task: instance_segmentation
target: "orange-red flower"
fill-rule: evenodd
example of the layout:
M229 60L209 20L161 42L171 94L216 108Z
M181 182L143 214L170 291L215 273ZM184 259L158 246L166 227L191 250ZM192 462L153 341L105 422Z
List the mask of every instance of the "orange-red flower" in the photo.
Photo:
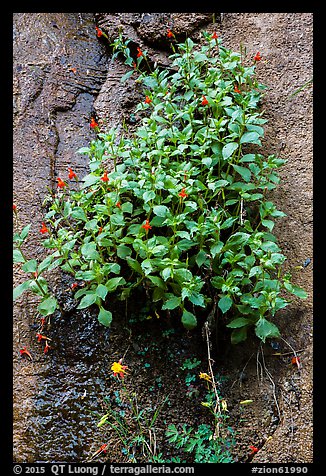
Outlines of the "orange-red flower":
M100 179L101 180L104 182L108 182L109 180L109 178L107 174L107 171L105 171L103 175Z
M139 47L137 47L137 53L138 51L137 56L138 57L144 56L143 55L143 53Z
M298 357L292 357L291 362L294 366L295 365L299 366L300 362L300 358Z
M257 62L255 61L260 61L261 60L261 56L259 50L254 57L254 61Z
M143 228L147 231L153 227L149 224L149 220L147 219L145 223L145 224L142 225L142 229Z
M250 454L252 455L256 454L259 450L258 448L252 445L250 445L250 449L252 450Z
M208 101L204 95L201 97L203 98L201 104L204 106L208 104Z
M97 37L101 37L103 34L103 33L96 25L95 27L97 35Z
M100 450L99 448L100 452L102 452L106 453L107 451L107 449L106 449L108 445L107 444L103 444L100 448Z
M90 127L93 128L93 129L98 127L98 124L94 118L91 118Z
M25 345L21 350L20 348L20 352L19 350L21 357L22 355L26 355L32 360L33 360L31 355L29 351L27 349Z
M211 39L218 39L218 36L216 32L214 32L211 37Z
M39 343L41 340L45 340L49 339L48 337L43 335L39 333L36 334L36 336Z
M237 86L236 84L234 87L234 91L237 93L241 94L241 92Z
M66 187L66 183L60 178L58 176L57 180L58 182L57 186L58 188L62 188Z
M181 198L184 198L188 196L189 195L185 192L185 188L182 188L181 192L178 194Z
M49 346L47 341L46 341L44 349L44 353L46 354L49 350L50 349L52 348Z
M121 202L120 201L116 203L116 206L119 208L121 208Z
M68 177L69 175L69 179L77 178L77 174L70 168L68 168L69 173Z
M14 203L13 205L13 210L16 214L17 210L17 207Z
M148 96L147 95L144 102L147 104L150 104L152 101L152 99Z
M42 228L38 231L42 234L50 232L49 231L44 222L42 222Z
M71 284L71 288L72 290L76 288L78 285L78 284L79 283L75 282Z
M173 38L174 36L173 32L169 29L167 31L167 37L169 38Z

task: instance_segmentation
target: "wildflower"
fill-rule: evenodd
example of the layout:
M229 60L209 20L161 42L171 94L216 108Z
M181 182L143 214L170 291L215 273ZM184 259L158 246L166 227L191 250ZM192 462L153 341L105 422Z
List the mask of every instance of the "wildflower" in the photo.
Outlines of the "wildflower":
M14 203L13 205L13 212L16 213L17 213L17 207Z
M43 328L45 324L46 319L44 318L46 317L42 317L41 320L41 328Z
M255 61L260 61L261 60L261 56L259 50L254 57L254 61L257 62Z
M78 285L78 284L79 283L75 282L71 284L71 288L72 290L76 288Z
M138 51L137 56L138 57L144 56L143 55L143 53L139 47L137 47L137 53Z
M152 101L152 99L148 96L147 95L144 102L147 104L150 104Z
M214 32L211 37L211 39L218 39L218 36L216 32Z
M238 88L236 84L234 87L234 91L237 93L241 94L241 92Z
M121 378L124 378L124 374L126 373L126 369L129 367L121 365L121 361L122 361L120 358L119 362L114 362L111 367L112 372L113 370L113 375L115 378L118 374Z
M47 353L49 349L51 349L50 345L49 347L47 340L45 346L44 350L44 354L46 354Z
M60 178L58 176L57 180L58 182L57 186L58 188L62 188L66 187L66 183Z
M27 349L25 345L21 350L20 348L20 352L19 350L21 357L22 355L26 355L32 360L33 360L31 355L29 351Z
M227 403L226 400L223 399L221 402L222 410L226 412L228 411L227 407Z
M108 445L107 444L103 444L100 448L100 452L104 452L105 454L107 451L107 449L106 449Z
M107 182L109 181L109 177L107 175L107 171L104 171L104 173L100 180L104 181L102 182Z
M167 37L169 38L173 38L174 36L173 32L169 29L167 31Z
M153 227L149 224L149 220L147 219L145 223L145 224L142 225L142 229L143 228L147 231Z
M188 196L189 195L185 192L185 188L182 188L181 192L178 194L181 198L184 198Z
M116 203L116 206L119 208L121 208L121 202L120 201Z
M208 104L208 101L204 95L201 97L203 98L201 104L204 106Z
M42 228L38 231L42 234L50 232L49 231L44 222L42 222Z
M211 376L206 373L202 373L202 371L199 375L199 379L200 378L209 382L211 382Z
M101 225L98 230L98 234L100 234L102 232L103 228Z
M250 445L250 449L252 450L250 454L252 455L256 454L259 450L258 448L252 445Z
M132 65L135 70L137 66L135 62L133 62Z
M103 33L96 25L95 27L97 35L97 37L101 37L103 34Z
M75 74L76 74L77 70L77 68L73 67L71 67L70 70L71 71Z
M299 367L300 362L300 358L298 357L292 357L291 362L293 365L297 365Z
M38 273L36 270L33 274L34 278L37 279L38 277Z
M36 336L39 343L42 340L52 340L46 336L39 333L36 334Z
M75 172L70 168L68 168L69 173L68 178L69 176L69 179L77 178L77 176Z
M93 128L93 129L98 127L98 124L94 118L91 118L90 127Z

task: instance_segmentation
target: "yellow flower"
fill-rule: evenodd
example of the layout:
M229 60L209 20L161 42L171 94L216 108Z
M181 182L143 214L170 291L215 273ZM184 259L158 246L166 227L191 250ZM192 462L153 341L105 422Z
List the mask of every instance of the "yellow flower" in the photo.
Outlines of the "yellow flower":
M118 361L120 362L114 362L111 367L111 369L113 372L113 376L117 376L118 375L122 378L124 378L124 374L126 373L126 369L129 367L121 365L121 360Z
M211 377L206 373L200 373L199 376L199 378L203 379L209 382L211 382Z
M221 402L222 410L226 412L228 411L227 407L227 403L226 400L222 400Z

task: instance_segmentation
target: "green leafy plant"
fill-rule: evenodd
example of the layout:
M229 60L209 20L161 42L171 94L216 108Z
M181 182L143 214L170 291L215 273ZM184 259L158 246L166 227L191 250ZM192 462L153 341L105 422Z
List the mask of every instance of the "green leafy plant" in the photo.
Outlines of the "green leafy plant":
M125 81L133 78L143 88L144 100L137 105L134 112L138 125L134 134L121 134L114 128L103 132L94 120L91 124L97 135L88 146L78 151L89 156L90 173L81 179L70 169L68 182L58 178L58 191L47 198L42 232L46 237L41 244L51 252L40 264L25 257L23 246L28 231L26 227L14 236L14 259L30 277L13 291L15 299L26 290L36 292L41 298L38 310L45 317L56 311L58 304L44 277L45 272L58 268L71 275L78 310L97 305L99 322L108 327L112 320L112 296L121 300L128 300L136 295L160 316L165 313L180 320L188 331L197 326L197 317L217 308L222 322L232 330L231 339L234 344L246 339L248 330L253 327L257 336L263 340L280 337L279 329L271 319L290 302L287 292L304 299L306 292L292 283L290 274L282 272L285 258L272 232L275 220L286 215L267 197L280 181L277 170L286 161L273 155L265 157L261 151L265 120L260 109L264 86L255 79L257 58L248 61L240 54L224 47L221 40L204 32L204 43L201 47L188 38L184 43L172 44L171 64L168 69L151 68L145 53L138 48L137 58L133 58L131 50L121 34L112 45L115 56L124 55L125 62L133 68L121 79ZM147 71L140 71L143 64Z

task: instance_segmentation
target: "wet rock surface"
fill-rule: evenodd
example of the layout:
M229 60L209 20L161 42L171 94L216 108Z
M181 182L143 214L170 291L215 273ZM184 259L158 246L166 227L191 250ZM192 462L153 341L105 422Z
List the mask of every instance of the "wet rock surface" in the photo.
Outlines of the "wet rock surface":
M119 80L128 69L120 60L110 61L110 50L102 38L95 38L93 14L14 14L14 140L14 188L15 202L21 210L20 219L23 225L32 221L31 256L45 252L37 242L42 210L40 204L46 185L54 188L56 177L66 174L67 166L71 165L81 174L87 170L86 158L75 153L78 148L87 144L94 135L88 125L90 116L94 111L107 127L127 125L130 133L137 124L129 120L135 106L142 96L132 78L124 83ZM188 35L197 40L202 29L218 33L226 47L239 51L242 43L250 59L259 50L263 58L257 68L259 80L269 88L262 104L267 120L263 154L275 153L289 160L281 170L281 183L271 197L287 217L278 221L275 229L282 249L287 258L286 267L291 270L312 256L312 88L308 87L291 97L292 93L312 78L312 13L231 13L216 15L217 23L213 23L212 14L142 13L95 13L95 20L112 42L120 30L136 46L146 49L150 60L168 66L169 43L166 37L166 28L171 28L180 42ZM16 461L64 461L85 462L102 443L105 435L97 430L95 412L102 410L101 400L108 390L107 373L110 361L118 359L128 349L128 364L134 371L140 398L149 399L149 383L153 376L140 365L139 347L154 344L150 334L139 342L136 335L127 338L119 324L108 333L85 313L70 312L63 320L56 316L51 325L53 352L45 356L35 338L35 301L29 296L24 296L15 307L14 334L14 445ZM306 301L295 300L278 318L283 337L277 350L268 344L262 347L255 341L232 347L224 343L215 357L217 368L222 377L221 391L228 404L230 419L228 423L236 429L235 459L242 462L312 462L312 280L313 262L308 267L293 272L295 282L309 293ZM152 369L162 359L160 370L165 387L176 399L173 408L167 408L163 416L182 414L191 423L195 419L190 399L179 399L174 378L178 364L167 355L169 347L181 356L205 359L205 349L197 334L191 337L158 340L158 348L147 357ZM33 351L34 360L21 359L18 350L25 344ZM291 348L299 352L301 364L299 369L291 364ZM113 451L109 459L120 463L122 456ZM250 444L260 449L253 459L250 455ZM70 286L57 280L58 292ZM253 399L252 404L240 405L239 401ZM22 278L17 271L14 276L18 284ZM132 345L138 342L138 352ZM99 460L107 461L103 454Z

